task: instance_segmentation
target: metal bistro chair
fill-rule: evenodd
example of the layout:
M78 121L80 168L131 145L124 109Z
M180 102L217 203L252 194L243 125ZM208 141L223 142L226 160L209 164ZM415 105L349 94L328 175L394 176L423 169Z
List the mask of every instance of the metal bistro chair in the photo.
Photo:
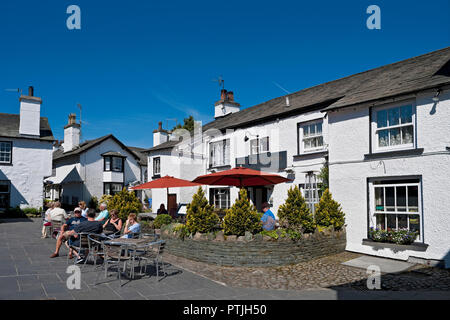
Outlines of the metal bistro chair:
M96 266L96 264L98 257L102 257L102 259L104 255L103 248L103 241L112 239L113 238L107 235L97 234L88 234L88 244L89 252L87 258L86 256L86 261L91 257L93 258L94 262L94 266Z
M80 232L82 233L78 233L79 241L77 246L71 245L69 243L69 248L70 248L76 251L77 254L80 258L83 254L83 251L89 250L89 241L88 237L89 233L88 233ZM84 260L83 266L85 265L87 260L87 255ZM74 259L74 264L76 264L77 259Z
M57 232L54 238L57 240L59 236L63 223L60 221L51 220L50 232L50 236L53 237L53 233L56 232Z
M122 286L121 281L121 274L122 272L121 263L123 263L123 271L125 272L127 265L131 264L129 272L129 277L132 278L134 277L134 261L135 259L134 254L135 250L132 250L133 245L117 245L107 244L103 241L102 243L104 257L105 277L106 279L108 276L108 271L111 266L115 266L117 270L117 274L119 279L119 283L120 287Z
M155 242L150 243L140 250L136 250L136 256L135 258L139 260L139 265L141 260L145 260L145 271L146 272L142 273L143 265L141 267L140 273L146 275L147 271L148 262L151 261L155 264L156 268L157 281L159 281L159 270L161 265L164 275L166 275L165 265L162 259L163 254L165 249L165 240L158 240Z

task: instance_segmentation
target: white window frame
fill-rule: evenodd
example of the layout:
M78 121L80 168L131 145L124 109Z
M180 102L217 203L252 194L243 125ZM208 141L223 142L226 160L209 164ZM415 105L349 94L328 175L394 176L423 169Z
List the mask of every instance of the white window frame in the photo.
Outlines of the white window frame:
M419 235L415 242L422 242L423 224L422 208L421 203L422 203L421 194L422 194L421 187L421 183L420 178L418 182L410 182L388 183L383 183L382 184L383 180L375 181L370 182L370 220L370 227L377 228L377 215L381 214L385 215L385 219L384 224L387 230L387 215L396 215L396 229L398 229L398 215L407 215L407 228L409 231L409 220L408 216L413 215L419 215ZM417 187L418 193L418 202L417 211L408 211L408 189L406 189L406 211L397 211L397 190L395 187L408 187L413 186ZM386 187L394 187L394 207L394 211L386 211ZM376 188L383 188L383 199L384 203L383 206L384 210L376 210L376 206L375 191ZM381 182L375 184L374 182Z
M323 118L322 118L314 120L305 122L303 122L298 124L298 132L299 142L298 140L300 154L305 154L317 152L325 150L324 124ZM304 128L308 126L315 125L317 125L319 122L321 125L321 133L317 135L317 131L314 135L308 135L306 138L304 135ZM322 137L322 144L323 145L312 148L305 148L305 140L307 140L315 138L319 138Z
M211 142L209 144L210 157L209 158L209 166L212 167L218 167L230 165L230 139L225 139L217 141ZM217 145L222 146L221 150L220 151L220 161L216 161L215 150L218 150L217 149L213 147Z
M266 137L258 138L250 140L250 155L256 155L262 153L270 152L270 140L269 136L264 136ZM266 143L262 142L266 141ZM255 144L256 141L256 146Z
M372 108L372 124L371 122L372 148L373 152L383 152L394 151L399 150L412 149L416 148L417 135L416 122L416 105L415 101L403 101L405 102L389 104ZM402 109L400 108L404 106L412 106L412 111L411 124L401 124L379 128L377 127L378 123L378 112L383 110L387 110L397 108ZM391 145L379 147L378 132L396 128L400 129L400 135L401 133L401 128L410 126L413 125L413 135L412 133L413 142L407 144ZM389 119L387 115L387 120Z
M156 176L161 174L161 158L159 157L154 157L152 163L153 161L153 176ZM158 165L155 164L158 163ZM156 170L157 169L159 170Z
M216 208L221 209L229 209L231 206L231 195L230 188L210 188L209 191L211 196L209 197L213 200L211 204ZM226 198L225 200L221 199L220 196L225 196ZM215 199L217 195L219 195L219 199ZM222 206L222 202L225 202L225 206Z
M1 144L9 144L9 161L1 161L0 159L0 164L11 164L12 162L12 156L13 146L11 141L0 141L0 153L4 154L8 154L8 152L6 151L1 151Z

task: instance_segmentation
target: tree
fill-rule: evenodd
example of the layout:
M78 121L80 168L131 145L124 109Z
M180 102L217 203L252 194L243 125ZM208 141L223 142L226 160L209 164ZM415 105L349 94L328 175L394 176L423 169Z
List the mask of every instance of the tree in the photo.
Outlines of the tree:
M245 189L241 189L239 193L239 198L227 212L223 220L223 226L225 234L230 235L235 235L240 236L244 235L246 231L254 234L259 232L263 229L260 221L262 216L250 202L247 195L247 191Z
M315 228L315 225L313 216L298 186L294 186L296 187L291 187L288 191L288 197L285 202L285 203L280 206L278 210L278 216L282 224L288 229L294 230L298 229L302 229L302 231L307 233L314 232Z
M329 188L329 168L327 162L321 169L319 174L317 177L321 180L320 189L322 192L326 192L324 191Z
M218 216L214 211L214 207L208 203L208 201L205 196L203 189L199 187L197 192L198 193L194 194L192 202L188 204L187 208L186 227L188 228L189 232L194 234L198 232L201 233L207 233L213 230L219 222L220 220Z
M192 115L191 114L188 118L184 118L184 125L178 124L171 130L173 131L177 129L186 129L187 131L192 132L194 131L194 119Z
M119 218L123 219L127 219L128 214L133 213L137 213L141 212L142 208L142 204L133 191L129 192L124 187L123 190L116 194L108 201L107 206L109 212L114 209L118 211Z
M321 198L319 202L316 206L315 220L317 225L325 227L333 226L335 230L341 230L345 223L345 215L341 208L340 204L332 198L332 195L327 188Z

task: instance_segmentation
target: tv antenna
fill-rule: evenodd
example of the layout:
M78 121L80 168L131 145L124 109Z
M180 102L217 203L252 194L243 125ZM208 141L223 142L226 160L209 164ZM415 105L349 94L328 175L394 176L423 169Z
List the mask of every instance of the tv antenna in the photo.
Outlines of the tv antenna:
M217 82L222 89L224 89L224 80L221 74L217 79L212 80L213 82Z
M12 92L16 92L20 94L18 95L22 95L22 89L18 88L16 89L5 89L5 91Z
M78 109L79 107L80 113L80 122L79 120L80 124L80 143L82 140L82 106L79 102L77 105Z

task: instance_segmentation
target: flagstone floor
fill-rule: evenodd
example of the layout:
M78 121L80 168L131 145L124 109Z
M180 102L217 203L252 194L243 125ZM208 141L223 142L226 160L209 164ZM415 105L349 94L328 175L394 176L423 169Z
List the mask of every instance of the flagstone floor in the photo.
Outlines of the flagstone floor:
M389 290L366 291L364 278L365 272L358 269L341 265L340 262L354 258L355 254L347 253L316 260L306 264L276 268L228 268L193 262L168 255L164 257L168 267L166 276L158 282L152 269L146 277L126 282L121 288L116 277L100 278L100 284L94 285L99 271L89 264L82 268L81 289L68 289L66 282L70 274L65 273L68 265L66 259L67 250L63 247L59 258L52 259L48 258L55 248L55 239L41 239L41 219L0 220L0 299L65 299L102 300L119 299L176 300L222 299L231 300L346 299L416 299L425 298L450 299L450 295L441 294L448 289L448 271L425 270L424 273L430 271L431 275L418 274L407 280L406 288L411 288L415 290L395 295L389 294ZM387 285L393 282L387 278ZM415 289L424 289L423 293ZM407 287L413 282L413 287Z

